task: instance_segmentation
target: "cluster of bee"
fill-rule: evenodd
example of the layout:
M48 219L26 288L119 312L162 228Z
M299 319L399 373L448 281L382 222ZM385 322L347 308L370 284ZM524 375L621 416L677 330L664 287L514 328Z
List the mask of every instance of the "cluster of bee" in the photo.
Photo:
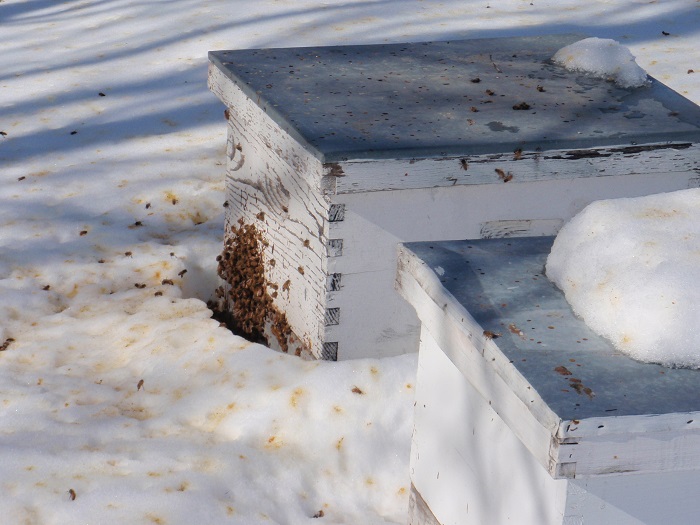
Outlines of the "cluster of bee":
M233 332L249 340L269 345L265 332L266 325L276 339L281 349L286 353L293 338L292 331L285 314L279 311L273 303L273 297L267 289L271 288L276 297L278 285L268 282L265 276L262 248L266 242L254 224L245 224L241 218L236 225L232 225L225 241L222 254L217 257L218 265L218 275L227 283L227 287L219 287L215 292L220 301L220 305L213 308L222 317ZM259 220L263 220L264 215L260 214Z

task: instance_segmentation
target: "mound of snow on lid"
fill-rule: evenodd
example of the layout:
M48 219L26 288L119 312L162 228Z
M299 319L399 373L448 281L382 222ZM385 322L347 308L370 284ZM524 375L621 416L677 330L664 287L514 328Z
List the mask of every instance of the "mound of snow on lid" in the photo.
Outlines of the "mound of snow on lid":
M594 37L581 40L561 49L552 57L553 61L569 70L588 73L597 77L613 80L619 86L625 88L640 87L647 82L647 72L635 62L635 58L628 48L611 39L603 39Z
M555 240L546 265L547 276L563 291L573 310L595 331L611 340L619 350L638 360L674 367L700 368L700 242L700 188L638 198L605 200L592 203L565 225Z

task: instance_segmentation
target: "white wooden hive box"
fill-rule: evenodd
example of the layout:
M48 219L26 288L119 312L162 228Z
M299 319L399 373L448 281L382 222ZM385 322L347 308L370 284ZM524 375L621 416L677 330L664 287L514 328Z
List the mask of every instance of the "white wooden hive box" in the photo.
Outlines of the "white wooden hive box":
M267 337L270 344L329 359L395 355L416 349L419 321L393 290L397 242L408 241L554 234L564 222L593 200L674 190L698 185L700 114L696 106L657 81L638 89L622 89L606 81L569 72L549 61L556 50L581 38L574 35L378 45L219 51L210 52L209 86L228 108L227 183L227 237L233 228L248 224L260 234L266 288L277 317L284 313L285 334Z
M697 488L700 483L700 370L672 369L633 360L617 350L574 315L562 293L542 274L553 237L409 243L400 249L397 281L400 292L416 310L422 324L411 458L414 510L423 505L423 513L413 511L412 525L439 523L459 524L476 523L567 524L694 523L700 510Z

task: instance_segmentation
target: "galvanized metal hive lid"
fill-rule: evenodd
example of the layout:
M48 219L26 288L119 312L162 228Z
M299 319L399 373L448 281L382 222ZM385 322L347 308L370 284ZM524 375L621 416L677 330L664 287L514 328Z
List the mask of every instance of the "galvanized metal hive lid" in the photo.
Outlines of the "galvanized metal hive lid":
M609 341L593 333L584 322L575 316L563 295L544 274L544 266L553 241L552 237L406 243L406 247L433 269L445 288L472 316L482 329L499 336L494 341L499 349L556 414L564 420L598 417L692 412L700 410L700 370L672 369L633 360L615 349Z
M378 158L407 158L513 152L517 148L528 150L566 149L601 146L657 143L669 141L700 142L700 108L655 80L647 87L625 90L605 81L569 72L549 60L557 50L582 38L578 35L550 35L546 36L396 44L219 51L209 52L210 60L285 129L324 162Z

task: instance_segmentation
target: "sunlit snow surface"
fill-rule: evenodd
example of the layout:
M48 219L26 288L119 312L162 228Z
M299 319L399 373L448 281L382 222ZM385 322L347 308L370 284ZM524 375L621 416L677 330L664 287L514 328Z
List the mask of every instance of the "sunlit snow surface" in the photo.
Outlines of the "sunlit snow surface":
M559 50L552 58L554 62L572 71L587 73L599 78L612 80L621 87L626 88L640 87L648 82L646 72L635 62L635 58L628 48L613 40L590 37L576 42Z
M4 0L0 11L0 346L0 406L0 523L15 524L363 524L404 523L410 485L408 468L416 356L337 363L308 363L244 342L211 321L205 302L217 285L215 257L222 247L226 126L221 103L207 90L207 51L215 49L412 41L572 32L616 39L630 48L647 72L699 103L698 70L700 11L695 0L644 1L556 0L349 2L286 0L49 1Z
M636 198L605 200L592 203L562 228L557 237L547 261L546 275L561 288L573 309L593 330L610 339L619 350L639 360L681 367L700 367L700 235L700 188Z

